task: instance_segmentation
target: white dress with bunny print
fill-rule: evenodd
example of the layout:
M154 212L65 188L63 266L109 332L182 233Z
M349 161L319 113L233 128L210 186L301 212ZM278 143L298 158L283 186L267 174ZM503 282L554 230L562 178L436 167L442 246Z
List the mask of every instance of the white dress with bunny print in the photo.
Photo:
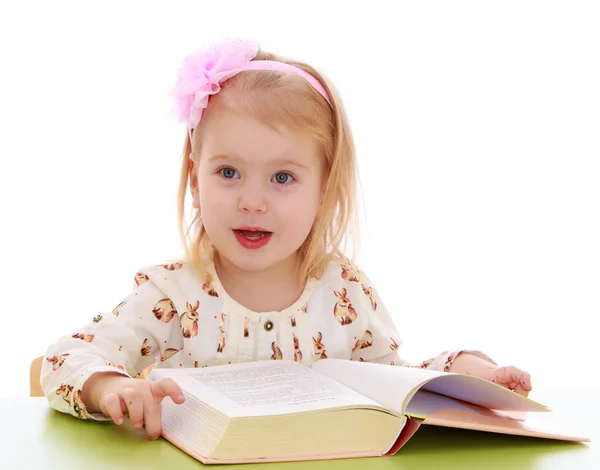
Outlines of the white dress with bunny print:
M97 316L75 332L61 338L49 347L44 358L41 376L42 388L51 406L60 411L82 418L105 419L101 416L88 414L80 398L84 383L91 374L103 371L111 371L142 379L151 367L202 367L251 361L287 359L309 365L320 359L335 358L410 366L398 353L401 340L390 316L364 272L349 264L332 262L319 280L310 277L300 298L291 306L281 311L259 313L248 310L230 297L220 283L213 266L209 270L213 281L202 280L191 266L180 263L147 266L135 275L135 289L111 312ZM453 361L461 351L446 351L415 366L425 368L448 371Z

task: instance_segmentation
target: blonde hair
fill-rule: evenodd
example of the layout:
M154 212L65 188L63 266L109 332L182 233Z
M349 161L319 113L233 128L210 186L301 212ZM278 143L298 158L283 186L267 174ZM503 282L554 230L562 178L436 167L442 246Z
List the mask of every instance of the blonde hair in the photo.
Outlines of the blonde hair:
M193 142L186 136L182 155L178 202L178 219L179 231L185 252L184 258L190 262L202 278L208 278L207 264L214 260L214 249L202 224L200 211L195 208L191 223L186 228L185 207L190 168L188 159L193 150L194 159L197 159L202 142L202 129L204 120L208 117L212 104L220 99L219 94L228 94L229 90L235 91L235 106L238 111L248 113L264 124L273 127L274 123L300 129L316 139L324 158L326 182L321 207L310 232L298 251L301 260L300 281L303 285L309 276L320 278L332 260L350 261L345 252L348 245L353 246L350 258L354 258L358 244L357 194L358 176L354 142L346 115L337 93L321 74L305 63L287 59L259 50L254 60L275 60L293 65L306 71L319 80L329 94L331 105L303 78L295 75L269 71L250 71L242 72L224 82L218 95L211 97L202 119L193 132Z

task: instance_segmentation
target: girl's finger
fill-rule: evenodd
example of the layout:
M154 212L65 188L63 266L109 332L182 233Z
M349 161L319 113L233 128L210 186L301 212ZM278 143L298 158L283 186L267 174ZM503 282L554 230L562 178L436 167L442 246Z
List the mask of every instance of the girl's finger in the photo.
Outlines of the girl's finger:
M519 394L527 397L529 393L530 392L526 390L520 385L522 384L517 384L513 391Z
M529 380L529 374L513 366L509 366L507 367L501 367L496 370L495 379L496 382L501 384L520 383L520 385L523 381L528 382Z
M504 385L509 384L509 383L514 381L514 380L511 376L511 370L514 368L510 367L501 367L497 369L496 368L495 377L495 382L499 384Z
M525 391L531 391L532 389L530 374L526 372L522 371L520 379L520 384Z
M516 368L512 368L510 388L514 390L518 387L522 390L527 392L532 390L531 383L530 375L526 372Z
M184 402L184 396L181 389L177 383L171 379L164 379L157 382L153 382L151 385L151 390L153 395L159 402L168 395L174 403L180 404Z
M116 394L112 393L108 394L104 400L103 406L100 407L102 411L105 415L110 417L117 425L121 425L124 421L124 417L120 397Z
M122 397L128 410L128 413L131 425L135 428L141 428L144 424L144 405L143 400L139 393L135 390L131 390L129 393L125 393Z
M144 423L146 432L148 439L152 440L158 438L162 432L162 407L160 402L155 399L151 393L149 393L144 403Z

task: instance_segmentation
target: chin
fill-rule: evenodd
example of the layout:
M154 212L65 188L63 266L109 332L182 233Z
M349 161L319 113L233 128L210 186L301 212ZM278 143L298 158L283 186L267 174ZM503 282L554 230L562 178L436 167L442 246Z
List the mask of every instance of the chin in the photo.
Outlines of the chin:
M234 249L234 252L221 252L221 256L225 258L238 269L249 272L260 272L278 266L287 261L295 254L295 252L281 256L273 256L273 253L264 252L246 253L241 253Z
M229 257L225 255L227 259L239 269L250 272L256 272L266 270L276 265L280 264L283 260L274 258L266 254L254 253L250 256L236 253L234 256Z

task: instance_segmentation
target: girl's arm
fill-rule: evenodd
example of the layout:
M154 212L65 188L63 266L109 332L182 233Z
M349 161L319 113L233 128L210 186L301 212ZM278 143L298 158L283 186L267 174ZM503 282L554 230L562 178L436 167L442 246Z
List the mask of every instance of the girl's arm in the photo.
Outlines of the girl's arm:
M87 411L82 395L84 384L93 375L121 375L127 377L135 377L141 374L164 354L180 350L183 345L180 329L179 318L172 303L151 280L147 279L130 293L113 311L97 315L82 327L60 338L48 347L44 359L41 374L41 386L51 406L59 411L83 418L105 419L102 415L93 415Z

